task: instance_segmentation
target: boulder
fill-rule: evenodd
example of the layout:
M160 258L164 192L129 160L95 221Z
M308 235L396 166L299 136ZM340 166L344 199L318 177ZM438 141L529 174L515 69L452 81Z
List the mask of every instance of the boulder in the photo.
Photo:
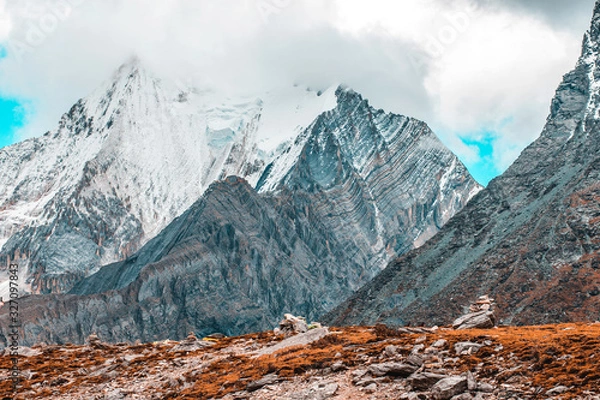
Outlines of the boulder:
M331 368L331 371L334 372L343 371L347 369L343 362L339 361L340 362L333 363L330 368Z
M494 328L496 319L493 312L484 310L485 311L481 311L464 315L454 321L452 325L454 329L485 329Z
M207 335L206 338L210 339L214 339L219 340L226 338L227 336L221 333L212 333L214 334Z
M370 384L366 386L365 385L364 391L367 393L372 393L376 392L377 388L377 383L374 382Z
M275 374L270 374L265 376L259 380L251 382L248 384L246 390L250 392L255 391L265 386L274 384L280 381L281 379Z
M330 334L327 327L315 329L294 335L283 340L272 346L266 347L258 351L255 355L259 356L268 354L272 354L283 349L295 346L304 346L311 343L319 340Z
M481 348L485 345L473 342L459 342L454 345L455 350L458 355L467 354L473 354L477 352Z
M477 386L477 390L484 393L492 393L495 389L496 388L492 385L488 383L484 382L479 382Z
M411 354L407 357L406 362L409 364L413 365L417 367L421 367L424 363L424 361L422 357L417 354Z
M394 362L387 362L389 363L374 364L369 366L368 370L372 375L377 376L386 376L384 375L403 377L407 377L416 371L417 371L418 367L414 365Z
M546 395L549 396L559 395L562 394L566 393L569 389L568 387L561 385L559 385L547 391L546 390Z
M459 395L463 393L467 390L468 386L467 379L465 376L451 376L443 379L439 381L432 387L431 392L432 396L434 400L446 400L450 399L455 396Z
M425 391L429 389L441 380L448 377L444 375L426 372L421 373L413 374L408 380L413 390Z
M397 355L398 353L398 347L393 345L389 345L385 347L383 354L387 357L393 357Z
M478 386L477 383L477 382L472 372L469 371L466 373L468 390L472 391L476 390Z

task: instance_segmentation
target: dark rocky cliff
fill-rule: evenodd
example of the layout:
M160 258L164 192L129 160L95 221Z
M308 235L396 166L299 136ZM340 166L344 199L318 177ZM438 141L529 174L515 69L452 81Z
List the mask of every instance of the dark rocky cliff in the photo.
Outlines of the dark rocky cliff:
M326 317L327 322L334 324L371 324L377 322L396 324L446 324L465 310L461 308L479 295L489 294L497 300L499 313L504 323L528 324L566 321L595 320L600 319L600 204L600 68L600 3L596 4L591 30L585 35L582 55L575 69L565 76L556 93L546 125L539 139L525 150L507 172L493 181L444 227L437 236L422 247L395 260L376 278Z
M321 115L287 151L294 155L288 168L270 165L259 182L260 194L241 178L232 177L212 185L198 202L170 224L157 236L126 260L103 267L95 274L77 283L69 295L33 296L22 300L25 342L81 342L93 331L110 341L182 338L191 330L204 334L216 331L232 334L270 329L286 311L314 319L332 308L376 275L391 257L413 248L432 235L480 189L457 158L444 147L423 122L375 110L357 93L340 87L337 107ZM262 185L274 185L265 192Z

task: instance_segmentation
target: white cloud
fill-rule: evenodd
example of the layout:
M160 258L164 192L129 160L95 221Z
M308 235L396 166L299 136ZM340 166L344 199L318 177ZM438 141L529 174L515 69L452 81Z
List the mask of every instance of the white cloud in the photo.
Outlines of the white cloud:
M0 0L0 42L1 42L7 39L11 30L12 26L10 16L6 9L6 0Z
M0 0L0 32L0 42L3 34L9 37L9 57L0 63L0 92L33 100L37 112L21 135L38 135L54 127L56 120L78 98L90 92L134 51L159 74L193 76L197 81L231 90L254 91L271 86L300 82L320 87L343 81L364 94L375 106L428 121L451 148L468 161L478 157L472 148L461 143L459 136L476 136L487 130L495 130L497 137L494 159L504 169L525 145L540 134L553 92L562 77L575 63L593 6L593 0L583 0L572 6L578 12L560 14L546 2L536 0L526 7L516 1L460 0L449 2L441 0L373 0L369 2L354 0L50 0Z
M548 25L528 15L517 17L506 12L491 14L480 14L472 21L468 34L449 47L443 57L437 59L431 72L424 81L428 92L435 101L435 121L453 132L480 134L482 130L499 132L494 157L500 169L505 169L525 146L538 136L542 129L552 96L563 74L573 68L580 49L581 38L551 29Z

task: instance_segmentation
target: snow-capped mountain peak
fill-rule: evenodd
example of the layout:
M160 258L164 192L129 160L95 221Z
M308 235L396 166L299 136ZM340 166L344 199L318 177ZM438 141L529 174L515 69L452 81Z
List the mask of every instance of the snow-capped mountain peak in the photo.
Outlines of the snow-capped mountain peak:
M0 150L0 244L4 258L13 259L23 256L33 283L32 291L58 291L66 289L77 279L94 271L99 265L121 259L134 251L157 233L201 196L210 183L229 175L245 176L250 183L257 181L264 165L272 160L281 144L297 135L331 104L331 90L320 93L298 86L283 88L254 96L228 97L206 88L187 87L180 82L158 78L133 57L120 67L109 80L88 96L78 101L61 119L56 129L42 136ZM63 251L67 242L72 251Z

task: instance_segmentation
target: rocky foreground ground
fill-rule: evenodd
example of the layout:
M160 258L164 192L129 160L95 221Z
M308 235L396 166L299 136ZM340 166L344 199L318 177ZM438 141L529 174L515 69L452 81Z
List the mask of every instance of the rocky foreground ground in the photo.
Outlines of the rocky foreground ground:
M9 379L10 357L6 355L0 357L0 392L2 398L83 400L100 399L292 399L299 400L354 399L600 399L600 323L461 330L446 328L411 328L391 329L382 325L373 327L319 328L287 337L270 332L230 338L200 340L192 336L181 342L167 341L136 345L103 343L94 336L87 345L41 346L23 349L19 362L24 380L17 394L13 396Z

